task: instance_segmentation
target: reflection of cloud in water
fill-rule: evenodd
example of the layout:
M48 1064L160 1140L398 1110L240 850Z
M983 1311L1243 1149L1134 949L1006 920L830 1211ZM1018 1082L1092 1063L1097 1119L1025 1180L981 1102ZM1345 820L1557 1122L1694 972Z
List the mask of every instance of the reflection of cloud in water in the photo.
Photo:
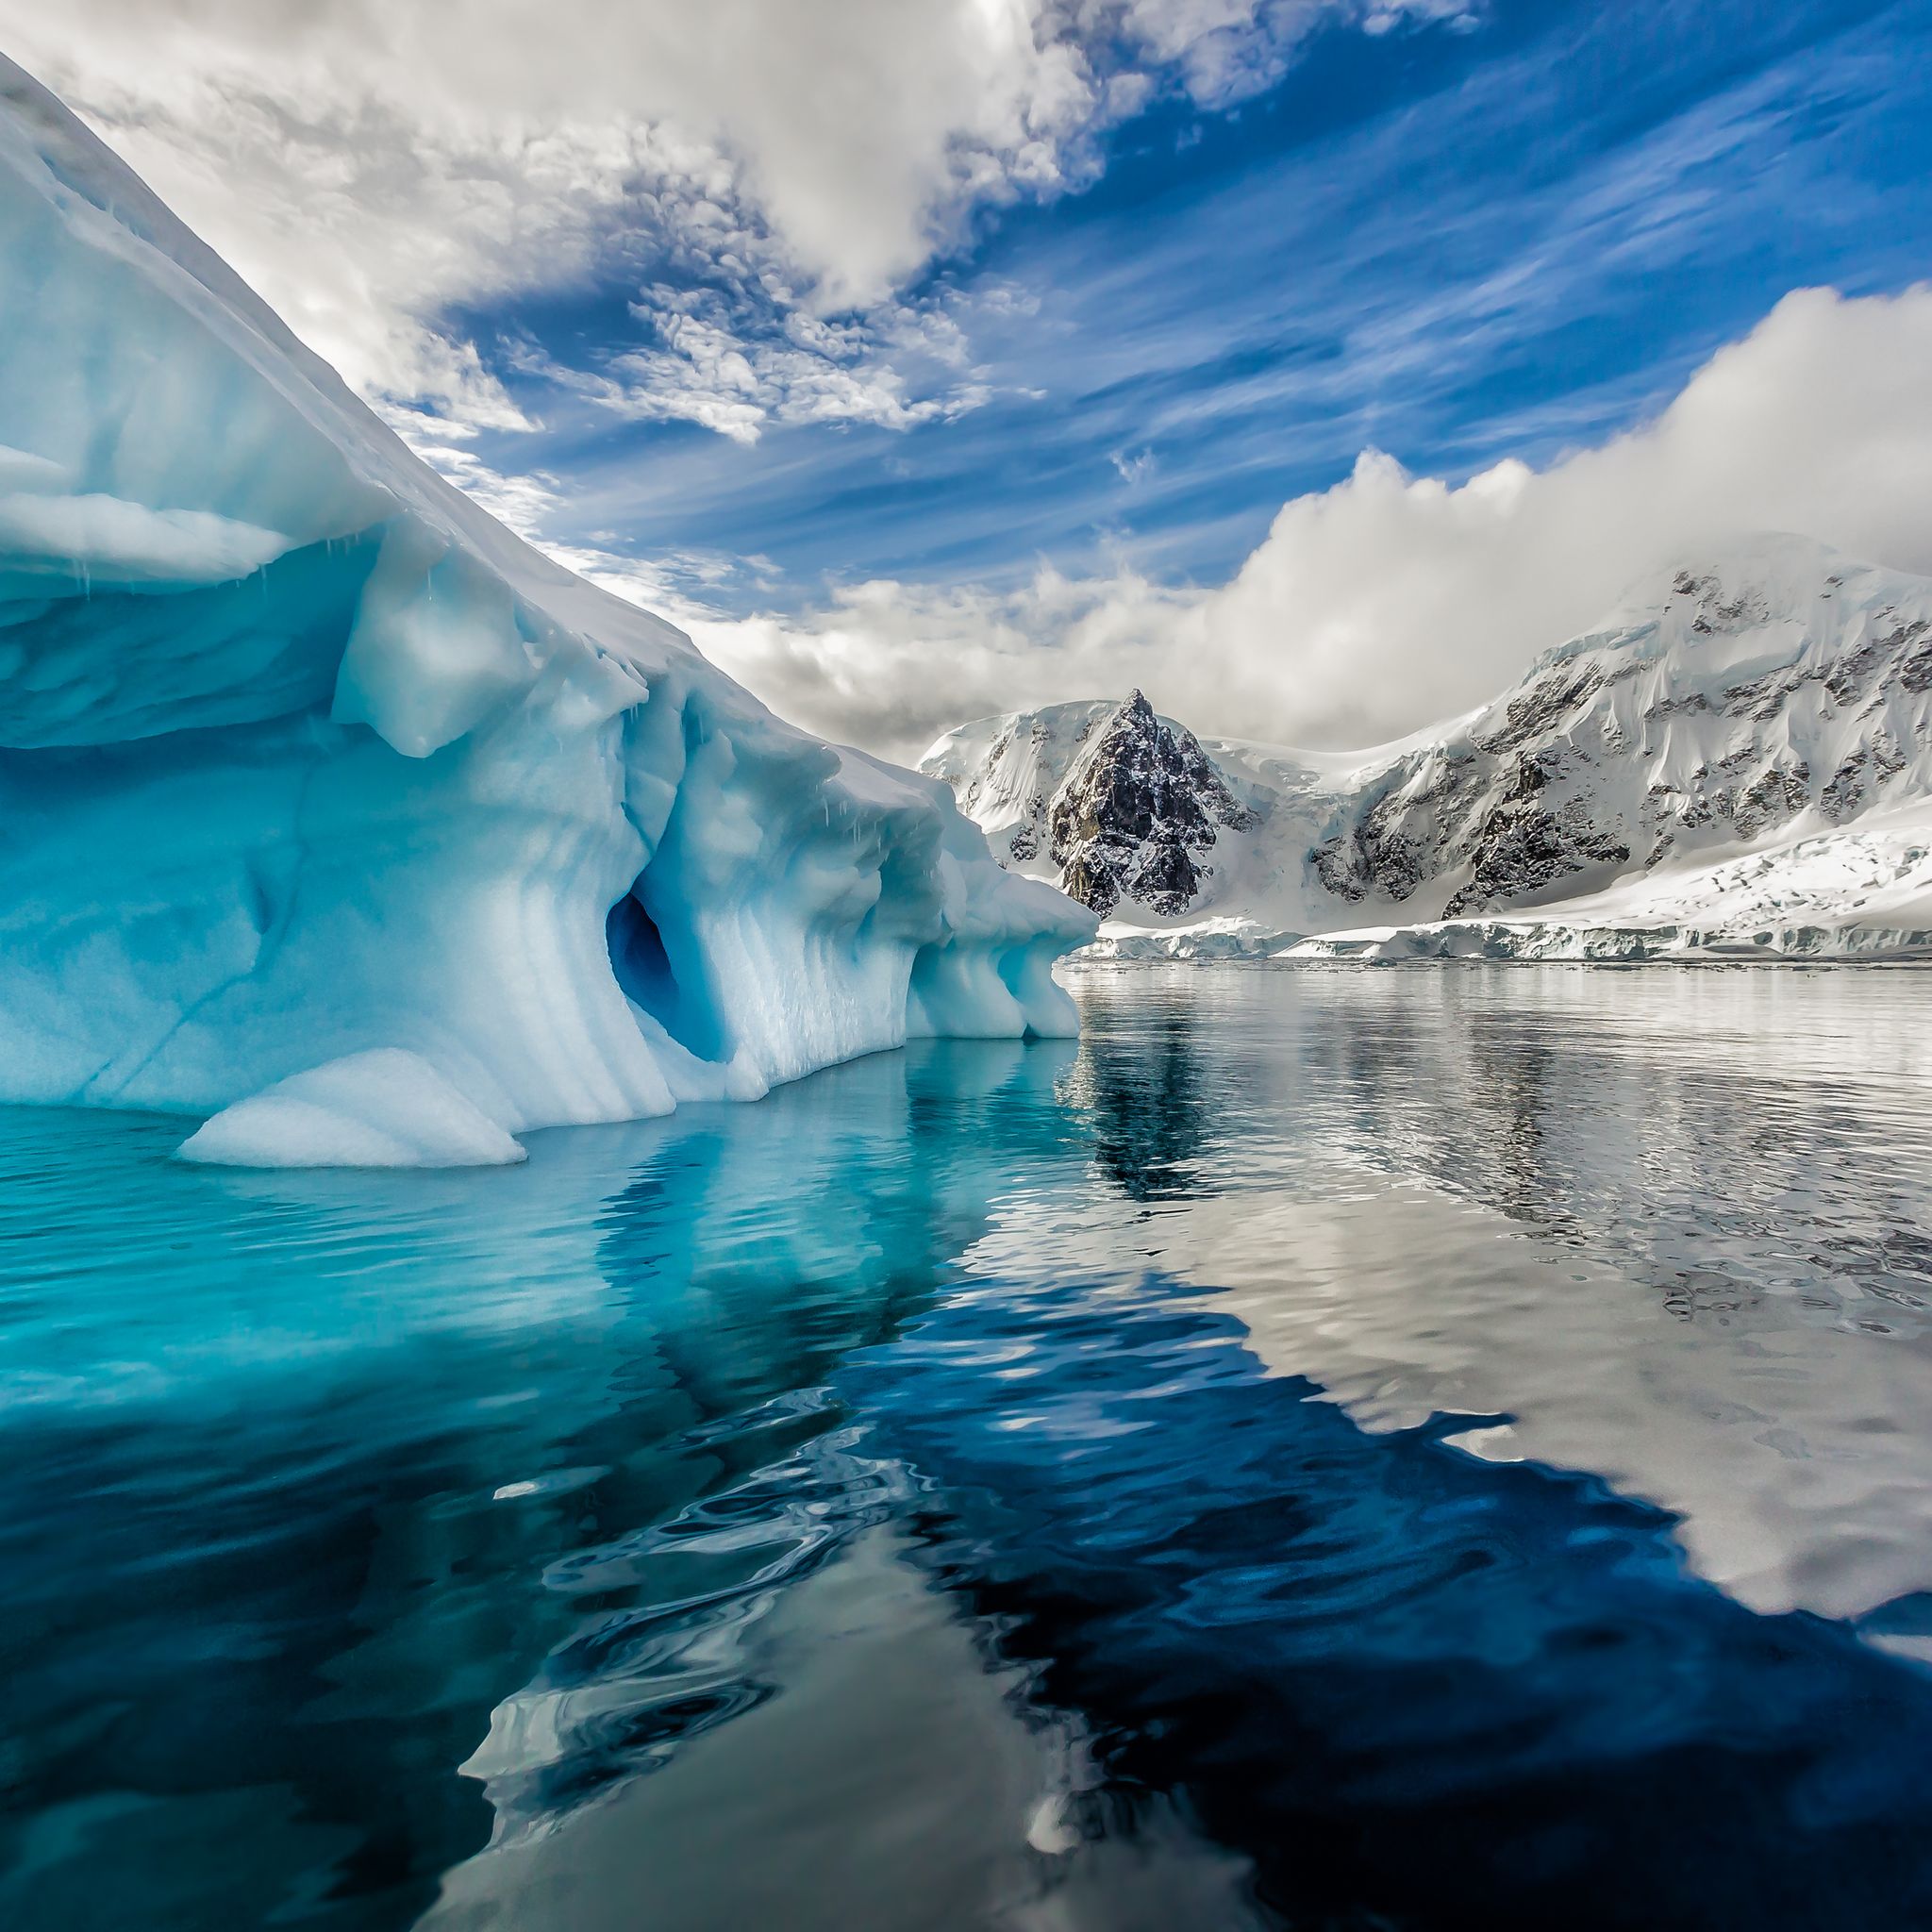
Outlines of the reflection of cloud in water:
M8 1581L8 1641L34 1667L15 1679L16 1815L48 1821L31 1896L52 1924L101 1909L103 1872L122 1871L152 1924L220 1869L225 1922L258 1924L291 1892L346 1887L345 1924L425 1902L440 1870L483 1844L492 1819L478 1784L454 1774L548 1651L569 1660L589 1624L649 1621L651 1591L688 1596L705 1539L692 1533L679 1561L572 1574L583 1552L621 1550L639 1525L702 1525L707 1507L761 1469L811 1468L836 1490L843 1414L822 1391L840 1359L889 1336L986 1224L988 1199L1014 1183L1013 1133L1037 1150L1071 1046L943 1041L840 1068L751 1107L695 1108L670 1120L534 1136L527 1166L491 1174L245 1174L169 1163L179 1124L39 1112L0 1115L0 1202L10 1344L0 1373L11 1477L0 1526ZM654 1760L656 1717L619 1699L529 1770L559 1804ZM774 1489L772 1538L781 1545L792 1502ZM841 1536L870 1519L858 1502L830 1522ZM87 1792L141 1793L103 1811ZM24 1907L0 1879L0 1917ZM125 1854L104 1869L102 1833Z
M1919 1924L1921 1679L1824 1622L1758 1617L1685 1571L1682 1550L1747 1606L1868 1607L1890 1641L1925 1639L1928 1432L1932 1052L1918 977L1539 971L1131 974L1093 980L1080 1047L954 1043L881 1056L741 1107L536 1137L527 1168L486 1176L195 1174L165 1162L172 1124L0 1116L0 1290L12 1296L0 1414L12 1478L0 1508L24 1775L14 1790L33 1923L75 1924L125 1899L121 1921L250 1924L325 1896L342 1925L396 1923L452 1864L444 1923L621 1924L651 1907L756 1922L788 1894L851 1926L922 1886L973 1924L1227 1924L1239 1864L1201 1853L1156 1799L1178 1789L1307 1915L1369 1909L1426 1840L1433 1902L1545 1883L1527 1870L1595 1875L1520 1923L1588 1924L1579 1895L1691 1922L1680 1865L1730 1911Z
M1850 1614L1932 1585L1932 1141L1921 1104L1932 1072L1922 975L1522 970L1226 974L1196 979L1195 1088L1228 1098L1204 1127L1201 1200L1173 1207L1135 1246L1239 1308L1269 1362L1319 1380L1372 1426L1414 1422L1433 1410L1511 1414L1515 1428L1478 1446L1595 1472L1687 1515L1683 1540L1700 1567L1755 1605ZM1148 1025L1128 1000L1161 989L1158 974L1096 982L1089 993L1117 1056Z
M690 1406L691 1494L637 1493L608 1519L629 1528L549 1569L549 1591L589 1623L498 1710L470 1772L488 1780L500 1850L543 1885L621 1829L674 1862L688 1797L768 1734L780 1758L813 1732L804 1661L826 1637L813 1611L866 1535L913 1506L907 1469L848 1426L849 1369L963 1272L1013 1309L1016 1289L1081 1276L1103 1356L1137 1307L1149 1269L1208 1288L1266 1366L1310 1379L1371 1430L1411 1429L1436 1411L1510 1421L1469 1435L1471 1450L1597 1473L1683 1515L1677 1536L1700 1569L1754 1607L1861 1610L1924 1585L1932 1528L1924 1473L1928 1384L1917 1334L1874 1335L1863 1305L1914 1257L1910 1186L1876 1186L1895 1088L1878 1016L1824 992L1783 1002L1783 1028L1713 975L1660 1000L1655 981L1518 978L1500 997L1478 975L1356 975L1350 984L1250 974L1213 1002L1156 1000L1091 1030L1076 1058L1003 1046L875 1063L853 1083L811 1083L744 1132L747 1111L688 1124L591 1214L598 1269L620 1298L650 1285L651 1366ZM1066 1407L1067 1374L1011 1357L967 1325L951 1366L976 1408L1008 1387L1038 1388L1063 1452L1117 1470L1118 1417ZM963 1724L992 1789L1041 1790L1063 1747L986 1711ZM1019 1897L1042 1881L1003 1800L986 1800L1004 1824L983 1842L955 1819L912 1862L941 1874L974 1842ZM1103 1712L1121 1664L1070 1626L1033 1656L1077 1706L1085 1668ZM922 1640L884 1616L863 1634L883 1681L921 1654ZM913 1456L922 1481L975 1487L957 1441L926 1435ZM1167 1441L1158 1487L1215 1489L1190 1458L1221 1453L1180 1433ZM569 1465L623 1469L625 1448L584 1425L552 1452ZM955 1580L1023 1560L1033 1505L1006 1491L1018 1548L977 1552ZM751 1890L803 1859L808 1833L741 1861ZM1260 1491L1244 1503L1241 1547L1272 1561ZM636 1365L615 1377L609 1431L626 1436ZM1210 1541L1193 1556L1204 1590L1240 1550ZM1729 1657L1745 1640L1686 1629L1670 1641ZM1038 1468L1040 1417L1024 1404L1010 1419ZM988 1606L1039 1615L1038 1585ZM760 1391L823 1389L754 1415ZM1193 1775L1190 1750L1174 1745L1160 1775ZM1577 1627L1606 1612L1585 1592ZM1835 1662L1807 1695L1830 1698ZM768 1790L745 1813L772 1821ZM1105 1189L1076 1184L1091 1159Z
M1004 1651L1038 1666L1041 1696L1084 1714L1117 1788L1178 1790L1211 1836L1252 1856L1261 1896L1291 1925L1846 1925L1913 1923L1932 1898L1931 1807L1917 1777L1932 1685L1815 1617L1761 1618L1687 1573L1670 1517L1590 1477L1481 1460L1444 1444L1445 1425L1367 1433L1305 1378L1264 1372L1237 1309L1174 1283L1131 1241L1099 1288L1046 1253L1024 1282L999 1269L997 1235L980 1245L985 1290L946 1298L887 1356L858 1358L839 1379L890 1443L935 1486L926 1560L999 1628ZM1126 1227L1145 1240L1193 1222L1186 1207Z
M1681 1515L1680 1540L1698 1569L1755 1607L1856 1614L1932 1580L1932 1357L1923 1337L1878 1348L1863 1334L1797 1321L1790 1305L1763 1298L1732 1308L1724 1321L1689 1322L1652 1288L1565 1246L1547 1246L1504 1217L1430 1189L1364 1187L1359 1179L1328 1201L1305 1194L1205 1204L1186 1231L1170 1230L1169 1257L1246 1323L1256 1353L1284 1373L1309 1376L1369 1428L1413 1427L1432 1414L1508 1415L1511 1426L1481 1437L1479 1451L1593 1472Z
M1141 1804L1131 1833L1093 1830L1095 1772L1076 1722L1032 1710L1029 1669L988 1655L982 1630L912 1562L899 1534L883 1528L855 1536L848 1519L825 1562L773 1582L752 1615L698 1630L684 1660L690 1678L729 1674L741 1692L728 1703L694 1687L614 1680L603 1691L628 1731L628 1775L593 1805L545 1804L525 1831L500 1832L491 1849L450 1874L425 1932L509 1924L615 1932L644 1923L667 1932L772 1924L794 1932L898 1932L910 1924L1014 1932L1170 1932L1176 1925L1250 1926L1241 1859L1200 1843L1158 1800ZM703 1707L708 1721L647 1740L641 1717L674 1699L679 1714ZM471 1770L481 1775L510 1728L500 1723Z

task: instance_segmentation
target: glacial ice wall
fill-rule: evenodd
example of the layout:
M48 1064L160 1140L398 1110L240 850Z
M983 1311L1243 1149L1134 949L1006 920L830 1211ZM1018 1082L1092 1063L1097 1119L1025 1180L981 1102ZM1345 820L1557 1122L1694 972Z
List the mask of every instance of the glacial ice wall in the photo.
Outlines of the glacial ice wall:
M42 88L0 59L0 1099L215 1112L277 1090L196 1138L212 1158L435 1158L459 1118L474 1148L542 1125L663 1113L684 1098L758 1096L773 1083L922 1034L1064 1033L1074 1022L1051 963L1091 932L1088 915L1049 889L1002 874L942 785L799 735L705 661L677 631L544 559L425 466Z

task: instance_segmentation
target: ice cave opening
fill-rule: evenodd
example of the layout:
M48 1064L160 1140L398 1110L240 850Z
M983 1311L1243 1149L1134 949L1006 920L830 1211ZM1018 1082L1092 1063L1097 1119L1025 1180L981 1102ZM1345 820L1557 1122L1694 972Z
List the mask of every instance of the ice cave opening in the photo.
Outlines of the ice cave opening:
M609 909L605 926L613 976L627 1001L695 1058L714 1063L728 1059L729 1054L715 1002L707 996L695 948L680 944L676 949L683 958L682 973L645 901L649 889L649 868Z

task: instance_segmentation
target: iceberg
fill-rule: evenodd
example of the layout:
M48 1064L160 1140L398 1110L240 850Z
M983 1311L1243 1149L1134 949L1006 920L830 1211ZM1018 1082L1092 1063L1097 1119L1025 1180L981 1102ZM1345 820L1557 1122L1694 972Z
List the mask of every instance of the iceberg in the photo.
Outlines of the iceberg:
M0 58L0 1101L120 1106L220 1115L190 1143L197 1158L280 1162L515 1159L522 1130L659 1114L689 1099L754 1099L774 1084L915 1036L1064 1034L1076 1023L1052 964L1091 935L1091 916L1051 888L1003 873L943 784L801 735L708 663L672 625L598 590L529 547L425 466L42 87Z

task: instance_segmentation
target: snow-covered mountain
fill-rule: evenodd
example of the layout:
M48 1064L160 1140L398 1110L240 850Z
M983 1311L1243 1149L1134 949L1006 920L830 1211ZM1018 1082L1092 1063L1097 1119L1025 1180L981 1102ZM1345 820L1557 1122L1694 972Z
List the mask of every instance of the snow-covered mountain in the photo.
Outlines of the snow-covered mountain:
M1467 716L1398 743L1338 757L1192 735L1133 693L1125 701L1063 705L961 726L933 746L921 768L950 783L1004 863L1059 884L1108 917L1101 944L1118 952L1285 951L1368 954L1484 952L1633 956L1686 950L1863 951L1932 944L1932 581L1846 559L1804 538L1766 535L1658 574L1595 628L1543 655L1509 691Z
M1126 904L1177 916L1197 904L1213 872L1203 860L1224 830L1252 831L1256 814L1237 799L1192 733L1157 716L1138 690L1123 704L1064 705L1028 718L996 721L983 750L972 734L987 727L962 727L929 754L924 769L955 784L963 808L996 841L996 850L1024 869L1034 866L1076 899L1104 915Z
M1070 1031L1074 1015L1050 967L1093 923L1067 899L1002 872L942 786L794 731L704 660L679 632L540 556L428 469L81 125L20 69L0 58L0 1099L214 1112L188 1151L224 1160L515 1160L523 1128L660 1113L686 1098L736 1097L915 1034Z

